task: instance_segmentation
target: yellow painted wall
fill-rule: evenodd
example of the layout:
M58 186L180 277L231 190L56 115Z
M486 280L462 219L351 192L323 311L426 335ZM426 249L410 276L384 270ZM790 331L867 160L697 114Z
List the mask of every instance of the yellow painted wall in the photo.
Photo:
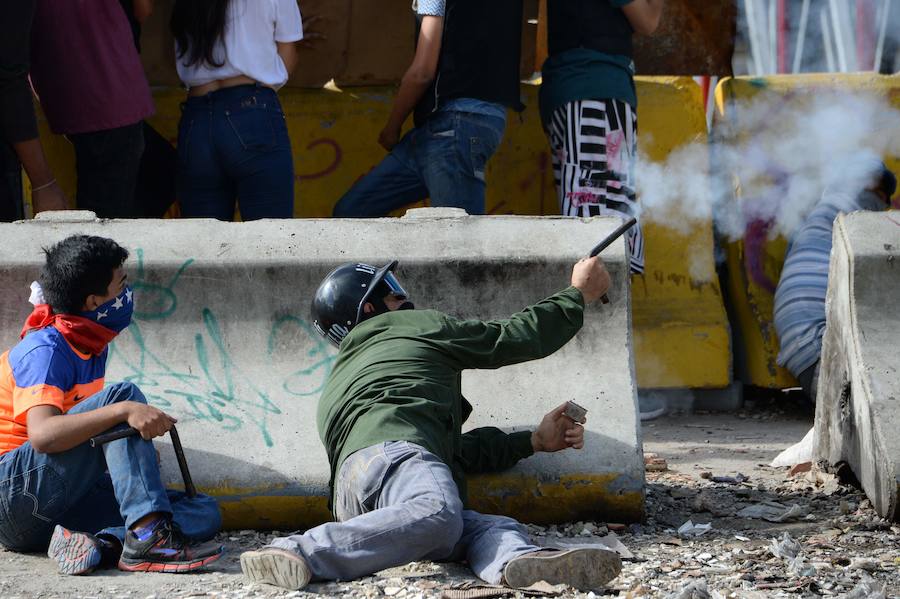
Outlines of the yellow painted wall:
M726 292L733 310L736 343L742 344L738 354L745 356L741 376L744 383L769 388L784 388L798 384L789 372L776 364L779 345L773 322L774 295L756 279L763 278L776 285L781 272L788 241L780 237L763 242L757 251L754 244L747 244L742 240L725 245L729 280ZM750 133L734 126L739 120L741 102L766 94L780 97L784 103L805 102L819 90L864 91L887 96L895 107L900 107L900 76L881 76L870 73L846 74L784 75L761 78L740 77L723 79L718 86L716 92L717 113L714 127L728 128L731 135L745 137ZM753 198L753 182L740 179L741 173L731 173L737 192ZM900 164L900 156L884 156L887 166L896 172ZM760 265L761 275L754 276L747 268L751 261Z
M729 328L718 283L714 278L711 222L695 224L685 234L647 221L645 226L647 272L633 279L633 316L638 384L645 388L674 387L717 388L730 384L731 360ZM343 91L284 89L280 94L287 119L294 153L297 178L295 212L297 217L327 217L342 194L385 155L375 141L391 107L392 90L380 88L354 88ZM537 86L525 85L523 91L528 109L520 116L511 113L506 134L488 169L487 211L491 214L556 214L558 209L548 149L537 111ZM639 78L639 148L655 160L662 160L682 144L706 140L706 125L700 90L691 78ZM73 157L67 141L49 134L42 122L42 137L58 178L67 192L74 193ZM157 114L150 121L164 135L175 142L182 92L174 88L156 91ZM706 276L692 277L688 264L699 261ZM573 247L573 255L591 249ZM538 239L522 243L541 243Z

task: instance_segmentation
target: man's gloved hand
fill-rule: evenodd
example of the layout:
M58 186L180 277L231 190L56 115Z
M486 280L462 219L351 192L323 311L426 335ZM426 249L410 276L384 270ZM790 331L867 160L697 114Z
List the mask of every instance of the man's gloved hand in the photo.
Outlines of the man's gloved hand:
M584 445L584 429L582 425L575 422L564 414L567 405L564 403L544 416L537 429L532 433L531 440L532 446L535 452L554 452L569 448L582 449Z

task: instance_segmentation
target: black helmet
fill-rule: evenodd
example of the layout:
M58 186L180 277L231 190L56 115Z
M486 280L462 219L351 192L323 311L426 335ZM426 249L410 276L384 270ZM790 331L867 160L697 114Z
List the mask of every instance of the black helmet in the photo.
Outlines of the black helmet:
M357 263L343 264L329 273L318 287L312 304L311 313L314 326L318 332L338 347L350 330L365 318L363 307L380 283L384 285L385 294L390 293L405 299L409 296L390 271L397 266L398 261L394 260L380 269L367 264Z

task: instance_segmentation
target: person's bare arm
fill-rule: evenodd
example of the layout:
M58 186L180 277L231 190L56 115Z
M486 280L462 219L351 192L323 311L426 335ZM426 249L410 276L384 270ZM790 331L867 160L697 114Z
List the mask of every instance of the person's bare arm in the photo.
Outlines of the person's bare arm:
M290 75L296 67L298 58L298 53L296 45L296 42L276 42L277 46L277 52L285 65L288 74Z
M663 4L664 0L634 0L621 8L634 31L642 35L650 35L654 33L659 25L663 9Z
M34 213L50 210L65 210L69 208L69 201L54 177L42 148L39 137L29 140L13 143L13 147L32 185L32 204Z
M38 453L57 453L66 451L79 445L119 424L126 423L140 432L142 437L147 440L163 435L170 429L176 420L158 409L140 402L125 401L115 403L93 410L76 414L63 414L58 408L48 405L40 405L27 410L27 426L29 442Z
M154 7L154 0L134 0L134 14L135 18L139 23L143 24L147 18L149 18L153 11Z
M441 48L444 17L426 15L423 18L413 61L403 77L387 123L379 137L379 142L386 150L390 150L399 140L401 128L406 119L414 109L435 78Z

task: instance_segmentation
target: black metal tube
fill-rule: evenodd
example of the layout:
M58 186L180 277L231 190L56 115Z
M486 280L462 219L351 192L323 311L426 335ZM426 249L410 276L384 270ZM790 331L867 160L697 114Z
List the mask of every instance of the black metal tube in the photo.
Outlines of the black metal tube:
M629 229L637 223L636 218L631 217L614 231L593 248L589 255L591 258L598 255ZM610 301L607 294L604 294L600 299L601 303L606 304Z
M139 434L139 431L133 428L130 427L106 433L93 437L89 441L91 447L98 447L110 442Z
M588 257L594 257L604 250L629 229L636 224L637 220L633 217L631 218L618 227L614 232L609 235L593 248Z
M172 442L173 447L183 480L187 496L191 498L196 497L197 492L192 480L177 430L173 424L169 432Z

